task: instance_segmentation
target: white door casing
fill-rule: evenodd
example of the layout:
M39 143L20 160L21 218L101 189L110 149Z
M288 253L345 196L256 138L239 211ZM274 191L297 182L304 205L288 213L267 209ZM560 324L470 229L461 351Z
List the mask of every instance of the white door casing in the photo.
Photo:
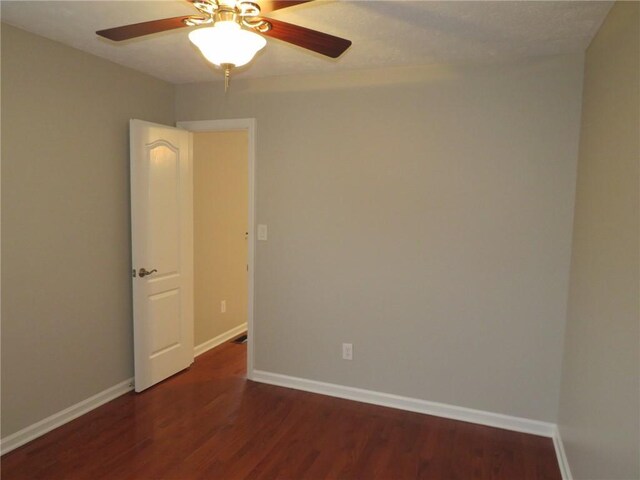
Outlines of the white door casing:
M256 238L255 234L256 212L256 179L255 174L256 168L257 120L253 118L241 118L239 119L227 119L196 121L178 121L177 126L192 132L201 132L246 130L248 134L248 250L248 274L247 278L248 282L247 289L248 294L247 317L248 331L247 354L247 379L253 379L255 334L254 319L254 283L256 255L255 249Z
M131 207L132 243L135 391L139 392L188 367L194 360L193 335L193 193L191 135L187 130L136 120L130 120ZM141 269L154 272L147 275L140 276Z

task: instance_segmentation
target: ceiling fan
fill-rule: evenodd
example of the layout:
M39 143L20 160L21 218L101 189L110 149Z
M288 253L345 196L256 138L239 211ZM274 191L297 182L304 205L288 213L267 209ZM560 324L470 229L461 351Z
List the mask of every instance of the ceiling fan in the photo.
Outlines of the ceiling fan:
M204 27L192 31L189 35L190 40L197 46L208 61L224 69L225 73L225 91L228 85L231 68L247 64L266 43L265 36L281 40L332 58L337 58L349 48L352 42L346 39L274 19L262 17L262 14L300 4L307 3L314 0L260 0L259 4L253 1L243 0L187 0L197 9L199 14L175 17L133 24L97 31L98 35L113 41L120 41L178 28L199 26Z

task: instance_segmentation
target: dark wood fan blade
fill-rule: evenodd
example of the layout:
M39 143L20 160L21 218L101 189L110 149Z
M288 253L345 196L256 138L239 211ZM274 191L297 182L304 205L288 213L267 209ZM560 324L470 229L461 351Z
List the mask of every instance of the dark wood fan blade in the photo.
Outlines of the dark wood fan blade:
M314 0L259 0L258 3L260 7L262 13L266 13L305 3L308 3Z
M176 17L163 19L122 26L98 31L95 33L101 36L114 41L120 41L142 36L183 27L186 27L183 21L190 16L180 16Z
M269 18L261 18L269 23L273 26L269 31L262 33L264 36L275 38L333 58L337 58L352 45L352 41L292 24Z

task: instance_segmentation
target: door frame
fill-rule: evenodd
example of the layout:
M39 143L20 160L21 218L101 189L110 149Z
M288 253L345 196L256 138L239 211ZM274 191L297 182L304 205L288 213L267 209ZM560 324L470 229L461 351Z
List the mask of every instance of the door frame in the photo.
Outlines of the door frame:
M177 122L176 127L192 132L247 131L248 138L248 245L247 260L248 264L247 289L247 329L248 333L247 352L247 378L253 380L254 362L254 298L255 248L256 234L255 236L256 188L255 174L256 156L256 143L257 127L255 118L240 118L238 119L226 119L195 121L183 121Z

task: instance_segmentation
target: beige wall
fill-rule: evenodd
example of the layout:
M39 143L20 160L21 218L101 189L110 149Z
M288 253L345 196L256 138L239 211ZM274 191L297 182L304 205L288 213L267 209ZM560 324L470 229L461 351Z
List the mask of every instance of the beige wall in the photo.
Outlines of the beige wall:
M173 123L173 86L73 49L3 24L1 34L2 166L2 437L6 436L133 376L130 262L128 120L134 117L167 124Z
M639 306L640 279L639 238L640 80L640 4L636 2L617 2L587 51L571 274L559 420L561 433L574 479L640 479L639 354L640 315Z
M582 55L532 59L515 63L453 67L436 66L251 80L235 79L226 96L220 83L177 86L176 115L179 121L253 117L257 118L257 222L269 226L269 241L257 243L255 326L256 369L542 420L556 421L569 267L583 67ZM354 342L354 361L346 362L341 359L341 342Z
M195 345L199 345L242 324L247 322L247 241L245 237L248 225L248 140L246 131L194 133L193 143L194 151L194 253ZM226 300L226 313L221 313L221 303Z

